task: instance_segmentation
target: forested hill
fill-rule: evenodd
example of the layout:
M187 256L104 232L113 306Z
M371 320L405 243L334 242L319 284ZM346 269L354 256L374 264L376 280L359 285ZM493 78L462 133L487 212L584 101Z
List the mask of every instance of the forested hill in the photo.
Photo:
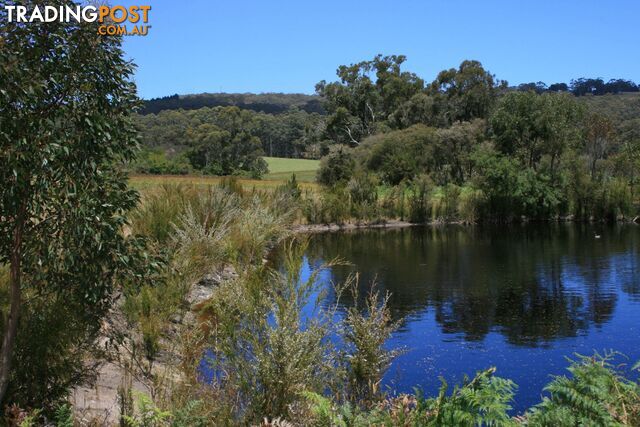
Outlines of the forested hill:
M485 69L479 61L465 60L458 67L443 70L430 82L401 67L407 58L401 55L377 56L371 60L338 67L336 81L322 81L315 85L317 95L269 93L175 95L147 101L145 111L135 117L145 149L133 169L141 173L203 173L217 175L246 174L257 177L263 175L267 167L261 156L316 159L325 158L327 167L330 184L347 184L355 171L370 173L385 185L396 186L425 176L439 186L453 185L486 191L477 181L496 168L504 167L511 184L517 171L525 171L519 179L532 185L531 206L539 202L536 191L549 190L554 199L548 202L556 207L558 201L566 202L566 188L548 187L547 182L568 181L568 173L584 173L591 180L604 176L593 185L616 185L611 176L635 189L637 183L635 160L640 160L640 86L633 81L620 79L581 78L548 86L542 82L510 86ZM510 215L521 207L518 200L518 208L508 209ZM587 169L578 171L574 166L578 164Z
M590 111L596 112L610 117L620 132L634 131L636 136L634 138L640 137L640 92L631 93L609 94L601 96L587 96L577 97L578 101L584 103Z
M173 95L145 100L141 114L157 113L164 110L195 110L203 107L234 106L243 109L272 114L280 114L288 111L292 106L309 113L325 113L320 98L316 95L296 93L200 93L202 94ZM539 94L546 92L569 92L578 97L589 95L595 96L639 92L640 88L634 81L619 79L612 79L607 82L600 78L580 78L571 80L570 84L564 83L555 83L548 86L543 82L524 83L517 86L508 87L508 90L527 91L534 91Z
M257 94L249 93L205 93L201 94L179 95L178 94L144 101L144 106L141 112L143 114L157 113L164 110L175 110L179 109L190 110L198 109L203 107L234 106L244 109L273 114L279 114L287 111L292 107L311 113L324 113L319 97L315 95L300 94L266 93Z

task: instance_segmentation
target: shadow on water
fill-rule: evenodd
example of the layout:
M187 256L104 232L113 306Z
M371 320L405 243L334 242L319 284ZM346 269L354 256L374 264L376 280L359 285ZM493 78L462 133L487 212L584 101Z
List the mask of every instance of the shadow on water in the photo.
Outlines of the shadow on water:
M390 306L396 319L403 318L402 326L388 345L408 348L408 352L396 360L386 378L387 386L401 392L411 392L416 385L433 394L439 386L438 376L443 376L449 382L461 380L462 376L490 366L497 366L499 375L513 379L519 386L516 411L539 402L543 386L548 382L551 374L562 374L568 363L565 358L575 353L590 354L595 350L614 349L629 356L631 362L640 359L640 227L632 225L605 226L601 225L548 224L493 227L473 227L453 226L356 231L312 235L307 253L307 269L339 256L353 266L337 266L321 278L326 283L344 281L351 272L358 271L363 295L374 279L379 290L391 292ZM354 302L343 296L339 304L347 307Z

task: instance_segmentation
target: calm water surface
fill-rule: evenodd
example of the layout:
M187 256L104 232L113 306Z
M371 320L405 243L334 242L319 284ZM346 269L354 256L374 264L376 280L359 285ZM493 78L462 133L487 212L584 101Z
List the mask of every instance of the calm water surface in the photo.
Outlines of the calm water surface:
M304 272L338 256L354 265L334 267L321 276L322 283L331 290L330 281L341 282L352 272L358 271L363 292L374 279L379 290L391 292L390 306L395 319L405 319L388 344L392 347L403 347L408 351L395 360L385 379L385 384L399 392L412 392L417 385L430 394L435 393L440 385L438 377L444 377L450 384L487 367L496 366L499 375L514 380L519 386L514 407L517 412L540 401L543 387L553 374L563 374L568 364L565 358L575 353L592 354L594 350L614 349L628 355L630 363L640 360L640 227L632 225L611 226L561 225L503 227L468 227L454 226L360 231L318 234L311 236ZM354 302L342 297L340 303L343 308Z

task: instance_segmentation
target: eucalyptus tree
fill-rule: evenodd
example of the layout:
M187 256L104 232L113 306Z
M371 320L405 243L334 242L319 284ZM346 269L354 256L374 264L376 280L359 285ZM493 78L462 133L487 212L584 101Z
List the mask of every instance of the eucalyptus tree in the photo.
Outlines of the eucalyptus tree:
M557 167L557 162L563 152L576 146L580 138L580 122L584 111L571 95L550 93L537 95L534 91L528 92L512 92L505 95L501 98L490 119L490 124L496 145L501 153L511 156L516 156L524 166L536 169L542 157L546 155L550 160L550 169L552 174Z
M130 117L138 102L135 85L131 81L134 65L125 60L119 37L98 36L96 24L54 22L45 24L9 22L0 12L0 202L0 269L8 269L8 279L4 280L8 295L2 303L2 346L0 350L0 401L7 403L9 399L25 405L47 405L46 399L62 398L74 382L82 379L83 360L67 360L76 355L72 350L94 340L100 328L100 321L110 305L115 284L128 277L136 259L140 260L136 237L125 237L126 213L136 205L139 194L127 188L127 179L118 164L132 159L137 148L137 134ZM50 369L31 370L50 362L49 357L68 358ZM24 350L23 345L42 350L44 355ZM74 5L72 1L58 0L55 5ZM56 323L46 316L57 316Z
M267 172L266 162L262 159L263 151L260 139L252 134L254 123L253 113L241 110L236 107L218 107L208 110L213 116L204 119L201 124L186 130L185 141L190 148L187 153L192 165L196 168L212 174L227 175L239 173L248 173L257 178Z
M449 125L457 121L469 121L473 119L488 117L497 98L500 89L506 87L506 82L497 80L494 75L484 69L480 61L470 60L464 60L457 69L442 70L428 88L429 94L435 97L438 105L438 110L443 117L443 122Z
M387 120L392 113L413 96L424 89L424 81L413 73L400 70L406 59L404 55L394 55L386 56L378 55L372 60L349 65L341 65L337 70L339 81L329 83L322 81L316 85L316 92L325 99L325 107L329 115L327 119L327 134L334 142L350 145L359 145L363 138L375 134L379 124Z

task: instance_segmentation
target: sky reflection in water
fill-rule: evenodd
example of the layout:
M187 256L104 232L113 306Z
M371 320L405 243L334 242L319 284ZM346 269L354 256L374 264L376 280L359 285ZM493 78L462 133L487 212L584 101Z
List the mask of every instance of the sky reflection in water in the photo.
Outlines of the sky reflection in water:
M336 266L321 276L323 284L342 281L352 272L357 271L361 274L360 286L364 293L375 277L379 290L391 292L390 306L395 318L404 318L403 324L387 345L406 348L407 352L395 360L385 379L386 384L401 392L411 392L416 385L433 395L440 385L438 377L442 376L451 384L481 369L496 365L499 375L514 380L519 386L514 407L518 412L538 402L544 386L553 374L563 374L568 364L565 358L575 353L592 354L594 350L614 349L627 355L631 364L640 359L640 227L632 225L611 226L558 224L499 227L471 227L451 226L318 234L311 237L304 270L307 275L310 268L336 256L348 261L354 266ZM354 302L343 296L341 306L349 306ZM328 305L333 302L334 296L329 292Z

